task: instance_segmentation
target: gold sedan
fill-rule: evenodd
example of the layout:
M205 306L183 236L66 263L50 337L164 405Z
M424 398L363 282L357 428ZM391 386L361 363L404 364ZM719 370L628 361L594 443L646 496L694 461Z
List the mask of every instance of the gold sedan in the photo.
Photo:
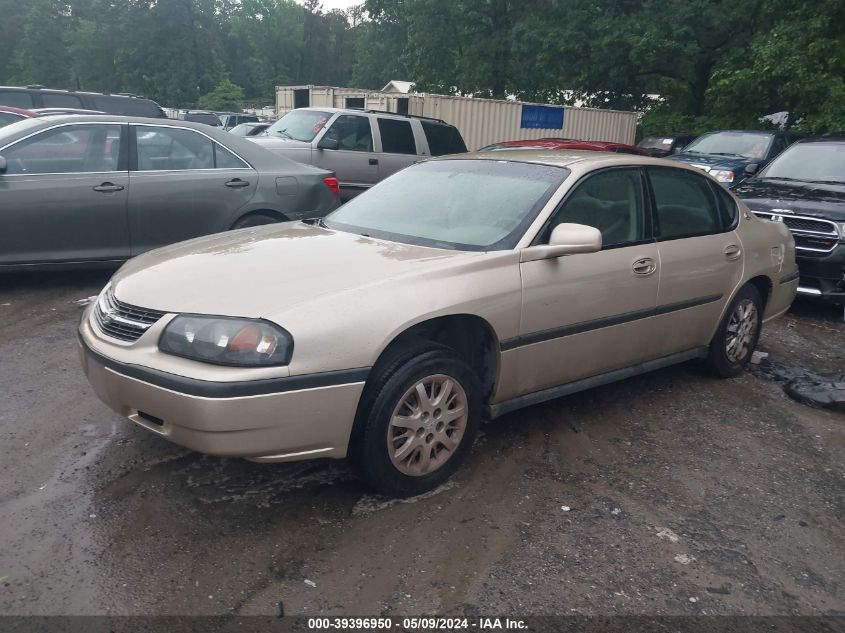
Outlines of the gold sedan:
M100 398L119 413L156 434L194 450L264 462L351 457L366 481L382 493L407 496L430 490L449 478L470 449L480 422L516 409L687 360L704 359L718 376L736 376L748 362L763 324L788 310L799 283L792 236L783 225L759 219L707 174L678 163L628 155L517 150L427 161L399 172L322 220L258 227L197 239L143 254L123 265L83 317L78 334L84 370Z

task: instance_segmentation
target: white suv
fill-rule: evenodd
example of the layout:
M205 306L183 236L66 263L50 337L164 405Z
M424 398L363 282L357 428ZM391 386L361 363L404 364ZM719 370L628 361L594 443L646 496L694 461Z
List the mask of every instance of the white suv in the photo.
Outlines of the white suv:
M328 108L302 108L290 111L270 127L263 135L249 138L267 149L294 160L334 171L340 181L342 199L348 200L386 177L424 157L467 152L467 148L457 128L438 119L396 114L383 111Z

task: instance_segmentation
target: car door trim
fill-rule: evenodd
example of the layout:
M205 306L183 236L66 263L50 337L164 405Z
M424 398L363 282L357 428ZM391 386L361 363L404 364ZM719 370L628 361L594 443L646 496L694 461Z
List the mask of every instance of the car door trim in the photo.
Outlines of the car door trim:
M500 341L501 351L506 351L525 346L603 328L626 323L646 318L665 314L722 300L723 294L705 296L692 299L600 318L535 332Z
M619 369L570 382L550 388L526 394L495 404L487 405L486 410L486 419L492 420L515 410L621 380L639 375L693 359L706 357L708 352L708 346L702 346Z
M187 395L215 399L235 398L264 395L358 383L366 381L371 369L367 367L247 381L235 381L225 382L204 380L178 375L139 365L121 362L102 355L87 345L79 335L78 343L90 360L116 373L165 389Z

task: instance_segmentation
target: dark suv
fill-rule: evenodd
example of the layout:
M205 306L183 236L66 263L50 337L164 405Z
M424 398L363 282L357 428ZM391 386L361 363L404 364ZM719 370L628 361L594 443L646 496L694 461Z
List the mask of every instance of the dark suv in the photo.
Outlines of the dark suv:
M757 216L787 225L794 234L796 245L796 258L800 272L799 295L823 299L834 303L845 304L845 134L806 139L790 146L755 177L736 188L735 192Z
M45 108L77 109L93 111L116 115L148 117L149 118L167 118L165 113L159 105L151 100L126 93L114 94L47 89L39 86L17 87L0 86L0 104L29 110Z

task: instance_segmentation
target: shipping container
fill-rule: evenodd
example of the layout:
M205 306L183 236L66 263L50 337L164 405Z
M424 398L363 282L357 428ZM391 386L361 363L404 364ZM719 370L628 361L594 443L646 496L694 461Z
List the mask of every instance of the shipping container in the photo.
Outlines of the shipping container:
M295 108L314 107L358 108L437 118L454 125L459 129L469 149L474 150L495 142L509 140L525 140L549 137L616 142L634 144L638 114L634 112L563 106L507 100L484 99L423 93L390 93L373 90L307 85L303 86L280 86L276 88L276 112L280 116Z

